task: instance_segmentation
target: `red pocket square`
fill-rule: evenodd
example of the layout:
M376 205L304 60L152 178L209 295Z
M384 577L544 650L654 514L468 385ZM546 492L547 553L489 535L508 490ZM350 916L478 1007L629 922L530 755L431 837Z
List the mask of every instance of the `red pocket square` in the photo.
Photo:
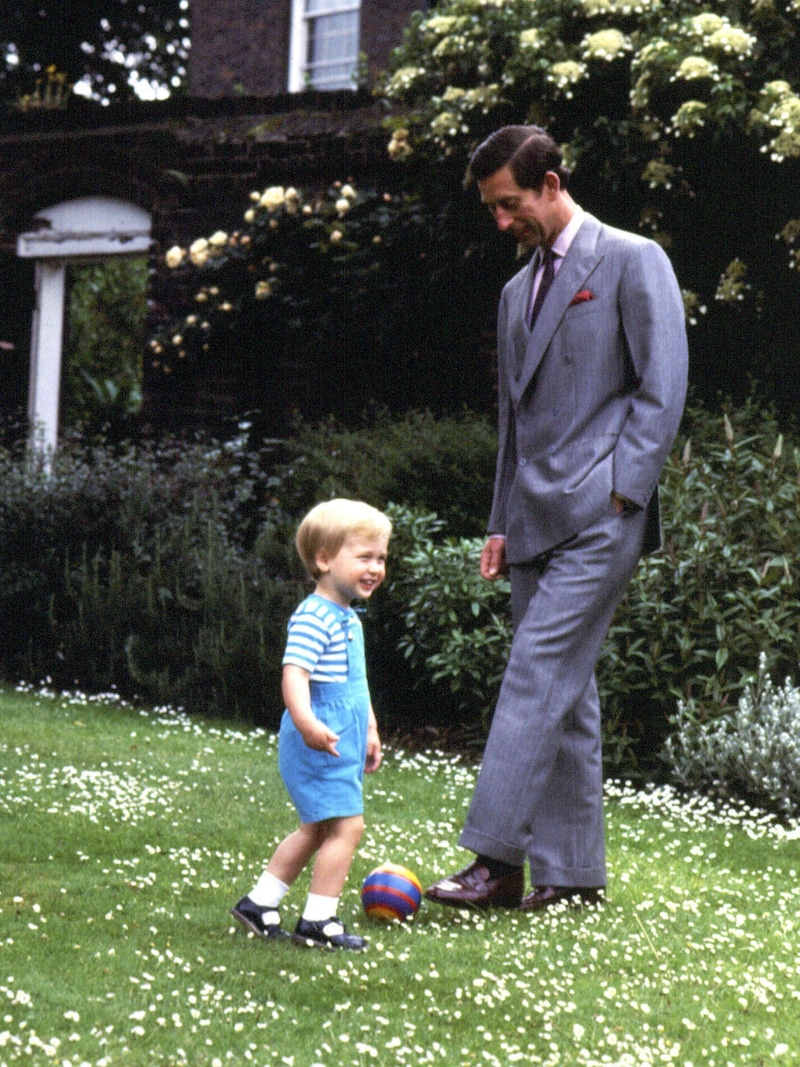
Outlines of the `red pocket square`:
M594 299L594 294L589 290L585 289L578 292L573 298L570 303L570 306L576 305Z

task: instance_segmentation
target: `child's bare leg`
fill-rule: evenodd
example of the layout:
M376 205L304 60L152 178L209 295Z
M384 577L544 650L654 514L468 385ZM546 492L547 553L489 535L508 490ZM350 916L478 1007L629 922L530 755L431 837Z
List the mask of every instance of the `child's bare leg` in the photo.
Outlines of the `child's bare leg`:
M312 823L301 823L300 827L281 842L269 862L266 870L288 886L293 883L325 841L327 836L328 821Z
M326 836L318 851L312 873L310 888L303 914L297 925L294 937L308 944L331 948L361 950L366 947L365 938L349 933L343 923L337 918L339 898L349 872L353 857L363 834L364 826L362 815L348 817L328 820L326 824Z
M319 847L312 874L310 892L316 895L333 898L338 898L343 890L355 853L363 835L364 829L363 815L327 820L325 824L327 830L324 840Z

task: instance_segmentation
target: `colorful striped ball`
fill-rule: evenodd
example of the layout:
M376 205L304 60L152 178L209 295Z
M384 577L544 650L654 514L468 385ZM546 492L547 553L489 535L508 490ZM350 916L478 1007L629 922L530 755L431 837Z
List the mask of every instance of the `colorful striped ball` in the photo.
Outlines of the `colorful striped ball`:
M362 885L361 896L365 912L368 917L383 920L404 920L414 915L418 909L421 901L422 891L420 881L412 871L401 865L386 863L375 869L367 876Z

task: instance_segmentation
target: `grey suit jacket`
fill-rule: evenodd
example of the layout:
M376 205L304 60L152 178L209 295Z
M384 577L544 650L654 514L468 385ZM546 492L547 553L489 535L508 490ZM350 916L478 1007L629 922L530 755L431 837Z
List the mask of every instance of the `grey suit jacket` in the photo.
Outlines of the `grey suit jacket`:
M609 227L587 214L562 263L532 331L524 320L532 283L533 260L512 279L503 290L498 315L499 445L495 490L488 532L506 536L506 559L511 564L527 562L585 529L608 511L612 489L649 512L644 551L656 549L661 542L657 485L660 471L677 432L685 400L688 360L683 300L671 265L662 248L651 240Z

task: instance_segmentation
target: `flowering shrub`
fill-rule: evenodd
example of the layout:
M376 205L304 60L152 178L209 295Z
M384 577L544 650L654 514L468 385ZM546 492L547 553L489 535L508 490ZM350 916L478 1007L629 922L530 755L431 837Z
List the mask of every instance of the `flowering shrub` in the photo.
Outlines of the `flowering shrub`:
M186 248L174 245L165 253L165 265L172 271L196 269L200 283L194 296L195 306L180 322L173 323L162 337L151 340L152 366L167 374L174 373L176 361L210 350L220 332L224 331L233 314L248 317L259 302L271 300L290 284L289 300L296 305L309 298L310 272L321 282L325 266L340 266L358 252L364 239L381 243L380 218L373 215L371 233L364 235L363 224L354 228L357 239L346 240L345 215L375 194L358 195L352 186L338 184L321 196L303 196L293 187L272 186L250 194L250 205L244 212L241 227L230 233L219 229L209 237L198 237Z
M442 0L431 10L416 14L382 84L382 94L396 113L388 119L391 158L409 161L419 156L466 161L469 151L493 130L506 123L545 124L563 146L577 198L606 221L646 233L666 247L692 303L693 379L708 400L722 388L743 402L749 388L748 376L775 380L774 394L790 411L800 397L796 377L787 371L800 347L800 328L793 310L800 298L794 230L800 161L800 4L784 0L723 8L690 0L657 0L506 0L502 5L473 0ZM748 269L748 284L735 302L714 299L718 280L736 260Z
M783 144L785 156L800 157L800 134L797 127L798 83L768 80L793 69L797 78L797 8L796 4L755 5L736 22L711 10L697 12L697 4L686 0L666 5L654 0L582 0L566 6L549 0L510 0L498 5L470 0L446 0L430 12L416 14L382 86L387 100L411 108L413 142L431 143L444 153L471 143L502 122L559 119L568 87L584 80L583 115L571 111L579 131L586 130L605 104L604 65L621 64L634 117L648 125L647 138L661 152L681 106L691 100L689 82L707 81L709 120L720 128L735 126L746 133L761 124L769 138L764 147L777 159L776 145ZM611 117L621 118L626 102L621 93Z
M766 656L761 654L757 677L748 684L734 712L702 721L684 702L680 702L678 713L672 720L675 730L665 744L665 757L678 784L727 798L742 799L786 816L796 816L800 811L800 690L788 678L779 688L774 685L766 668Z
M237 229L219 230L167 250L163 259L174 291L185 292L184 312L166 322L151 342L147 373L151 392L166 393L173 405L199 392L204 381L219 393L222 386L232 391L231 416L254 410L262 412L270 436L285 436L295 412L312 419L332 415L353 423L368 409L382 406L399 413L411 408L454 411L487 403L489 374L481 325L494 320L494 306L486 313L491 291L477 288L483 257L463 251L471 239L461 210L450 228L448 205L398 188L391 192L347 182L336 183L322 193L277 185L251 193ZM431 177L439 197L450 181L459 190L461 177L439 173ZM403 135L398 131L396 143L400 154Z

